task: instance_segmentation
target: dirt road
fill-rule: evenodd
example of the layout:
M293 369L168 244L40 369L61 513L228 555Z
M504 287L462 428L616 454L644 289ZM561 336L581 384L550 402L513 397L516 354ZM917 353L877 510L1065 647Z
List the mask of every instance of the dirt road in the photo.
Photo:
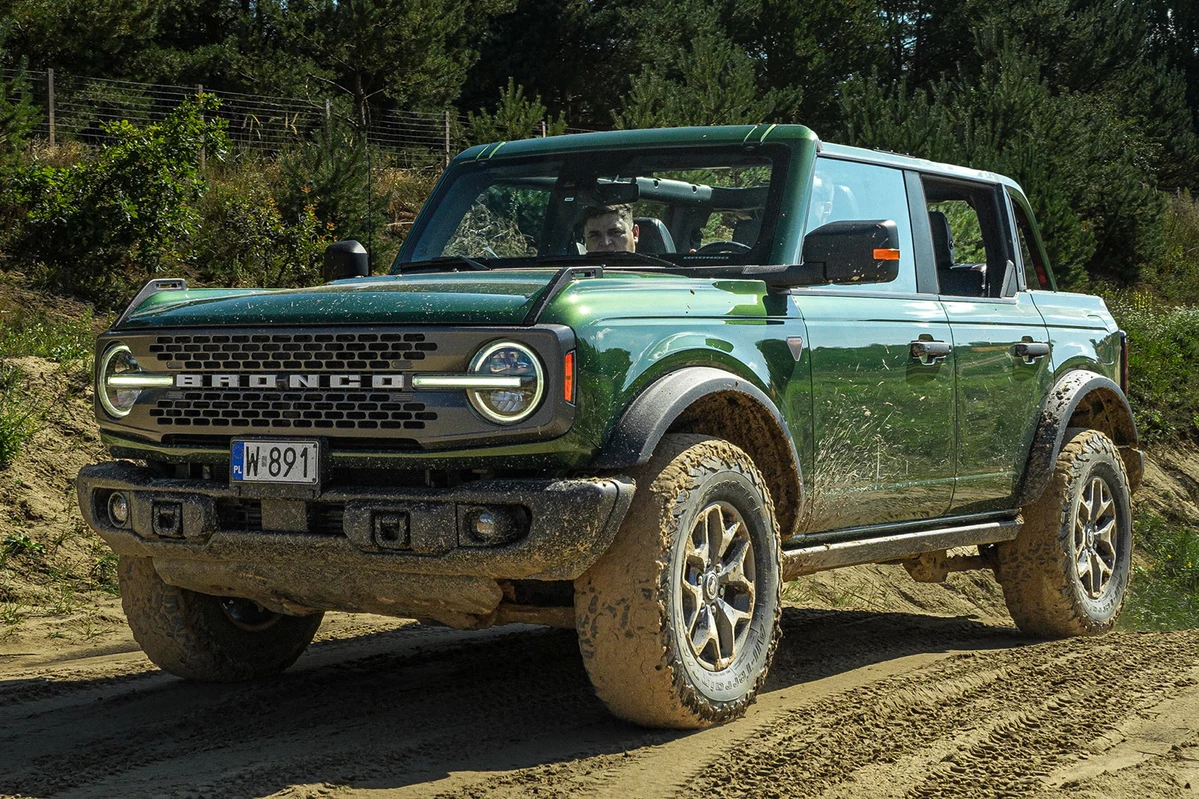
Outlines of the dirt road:
M767 689L745 720L692 734L645 731L611 719L590 691L571 632L522 627L465 633L369 617L330 616L318 641L293 669L275 681L231 686L189 685L155 670L126 638L100 649L45 655L14 652L0 659L0 794L108 797L274 795L292 797L724 796L924 797L1015 796L1158 797L1199 795L1199 631L1164 634L1116 634L1097 639L1032 644L1007 627L962 617L787 608L783 640Z

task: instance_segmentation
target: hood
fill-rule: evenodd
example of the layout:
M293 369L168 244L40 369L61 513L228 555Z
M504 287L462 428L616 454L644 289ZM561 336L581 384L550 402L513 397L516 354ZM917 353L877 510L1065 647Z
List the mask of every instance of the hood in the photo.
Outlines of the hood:
M381 324L445 325L456 324L487 325L520 325L537 298L555 273L555 269L498 271L481 274L444 273L407 276L383 276L349 280L306 289L272 290L214 290L162 291L148 298L129 314L119 329L128 330L151 327L274 326Z

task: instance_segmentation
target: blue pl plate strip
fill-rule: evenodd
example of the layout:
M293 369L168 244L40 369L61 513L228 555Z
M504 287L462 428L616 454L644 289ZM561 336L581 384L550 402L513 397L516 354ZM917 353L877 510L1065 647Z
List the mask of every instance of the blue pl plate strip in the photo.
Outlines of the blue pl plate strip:
M244 442L238 441L233 443L231 454L232 480L241 481L245 480L244 469Z

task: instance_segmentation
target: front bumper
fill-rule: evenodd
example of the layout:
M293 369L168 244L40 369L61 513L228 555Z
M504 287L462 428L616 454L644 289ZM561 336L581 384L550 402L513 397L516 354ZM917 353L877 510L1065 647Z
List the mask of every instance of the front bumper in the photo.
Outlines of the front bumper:
M389 488L327 489L314 498L246 498L222 481L167 478L125 461L84 467L75 484L83 517L119 555L153 558L158 572L168 583L205 593L245 597L287 612L333 609L445 618L460 614L488 614L504 599L498 580L572 580L591 566L610 545L633 497L634 482L624 477L569 479L488 479L448 489ZM107 508L113 491L126 495L129 521L116 526ZM488 513L490 524L478 525L482 513Z

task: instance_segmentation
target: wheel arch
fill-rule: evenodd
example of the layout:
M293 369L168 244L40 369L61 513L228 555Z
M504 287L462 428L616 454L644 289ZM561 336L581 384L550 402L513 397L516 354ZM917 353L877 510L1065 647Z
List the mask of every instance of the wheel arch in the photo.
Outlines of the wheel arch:
M648 462L663 436L669 433L702 433L727 440L749 454L769 486L784 540L791 536L800 517L804 499L799 457L790 431L776 405L762 390L744 378L714 367L685 367L666 374L650 385L628 405L604 446L591 464L593 468L611 470L627 468Z
M1084 370L1074 370L1062 376L1048 393L1044 403L1018 494L1018 504L1022 506L1037 500L1048 484L1057 459L1065 443L1066 430L1074 426L1098 430L1106 434L1117 446L1128 476L1130 490L1135 491L1140 485L1143 473L1143 461L1134 418L1126 396L1116 383L1103 375Z

